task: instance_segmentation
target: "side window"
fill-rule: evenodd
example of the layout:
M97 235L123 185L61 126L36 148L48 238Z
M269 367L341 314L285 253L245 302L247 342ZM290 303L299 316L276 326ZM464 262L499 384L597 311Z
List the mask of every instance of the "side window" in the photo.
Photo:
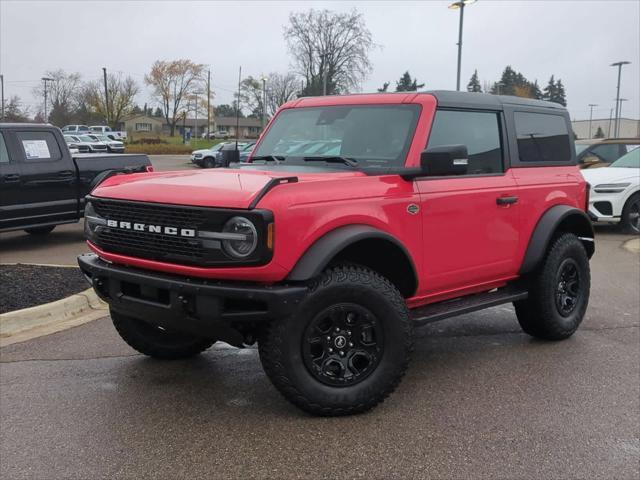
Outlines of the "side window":
M468 150L468 162L467 175L499 173L503 171L503 158L500 129L499 114L495 112L462 111L438 110L436 114L429 138L428 147L451 145L465 145Z
M520 162L571 162L571 149L570 138L565 118L559 115L525 112L515 112L514 116Z
M627 154L628 153L640 147L640 144L628 144L624 146Z
M53 133L45 131L24 131L16 133L18 141L23 150L25 161L30 162L57 161L61 159L62 155L60 149Z
M596 146L591 149L591 153L599 157L602 161L612 163L623 155L626 151L623 145L615 144L605 144Z
M0 164L7 163L9 163L9 158L8 153L4 139L4 138L1 132L0 135Z

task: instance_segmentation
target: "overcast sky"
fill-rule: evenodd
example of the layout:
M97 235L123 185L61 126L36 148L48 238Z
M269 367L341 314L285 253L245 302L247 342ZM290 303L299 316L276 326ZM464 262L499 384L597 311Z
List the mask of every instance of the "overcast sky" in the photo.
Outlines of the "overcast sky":
M217 103L230 103L240 64L245 76L292 69L282 32L291 12L313 8L343 11L355 8L362 13L375 41L381 47L372 53L373 72L362 86L362 91L374 91L386 81L395 82L406 69L429 89L455 89L458 12L447 8L449 2L433 1L412 2L370 1L223 2L125 1L50 1L0 0L0 71L5 77L5 98L18 94L33 110L39 100L32 97L31 90L47 70L61 69L82 74L84 79L101 78L103 65L110 71L126 73L143 84L144 75L155 60L185 58L210 66ZM594 117L607 118L615 103L617 71L608 64L621 60L632 61L623 69L621 97L629 100L623 104L623 117L640 118L640 1L588 0L563 1L559 0L502 1L481 0L465 9L462 83L465 87L474 69L478 70L481 83L496 81L507 63L544 87L552 73L565 84L569 109L573 118L588 118L588 103L595 103ZM137 103L154 102L144 87Z

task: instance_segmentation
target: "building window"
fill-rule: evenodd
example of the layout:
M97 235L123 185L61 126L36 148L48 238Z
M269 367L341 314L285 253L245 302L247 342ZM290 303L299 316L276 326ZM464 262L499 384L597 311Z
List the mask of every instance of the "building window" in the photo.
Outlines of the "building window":
M135 130L138 131L142 131L151 132L152 130L152 124L150 123L136 123L135 126Z

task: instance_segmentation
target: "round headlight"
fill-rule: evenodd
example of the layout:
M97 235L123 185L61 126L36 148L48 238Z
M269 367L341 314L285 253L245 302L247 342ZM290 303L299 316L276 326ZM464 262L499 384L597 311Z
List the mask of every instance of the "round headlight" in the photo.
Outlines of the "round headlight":
M238 216L230 219L224 226L222 232L229 235L221 242L226 253L235 258L246 258L254 252L257 246L258 240L257 230L251 221L243 217Z

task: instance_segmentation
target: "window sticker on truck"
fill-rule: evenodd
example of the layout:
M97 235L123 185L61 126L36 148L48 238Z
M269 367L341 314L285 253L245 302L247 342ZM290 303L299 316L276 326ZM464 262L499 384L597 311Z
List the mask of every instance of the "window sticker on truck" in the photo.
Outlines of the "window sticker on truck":
M52 158L46 141L44 140L23 140L22 142L25 153L27 159L47 159Z

